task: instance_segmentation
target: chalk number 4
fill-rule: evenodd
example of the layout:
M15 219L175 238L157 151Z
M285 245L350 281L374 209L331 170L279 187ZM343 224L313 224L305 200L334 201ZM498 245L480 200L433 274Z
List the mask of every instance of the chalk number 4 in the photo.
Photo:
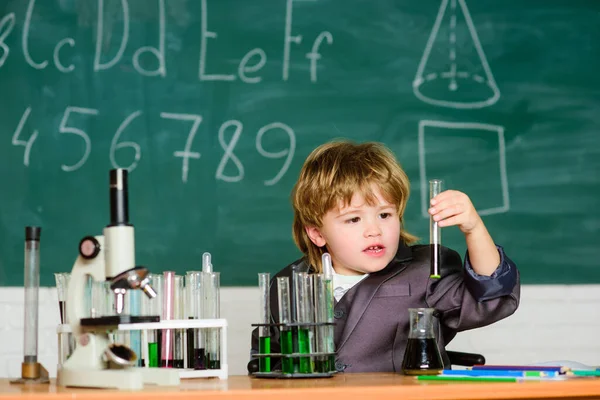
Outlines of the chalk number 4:
M12 144L16 146L24 146L25 148L23 159L23 163L25 166L29 166L31 148L38 135L38 131L34 130L33 134L29 138L28 140L23 140L19 139L24 126L28 119L31 112L31 107L28 107L23 114L15 131L12 138Z

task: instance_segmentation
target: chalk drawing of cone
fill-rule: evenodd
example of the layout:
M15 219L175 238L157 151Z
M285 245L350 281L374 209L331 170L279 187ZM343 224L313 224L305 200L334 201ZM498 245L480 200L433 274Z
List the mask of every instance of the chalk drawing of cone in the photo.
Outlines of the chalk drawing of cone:
M500 93L489 66L467 6L464 0L442 0L437 16L413 82L413 91L416 97L424 102L438 106L461 109L474 109L483 108L495 104L500 97Z

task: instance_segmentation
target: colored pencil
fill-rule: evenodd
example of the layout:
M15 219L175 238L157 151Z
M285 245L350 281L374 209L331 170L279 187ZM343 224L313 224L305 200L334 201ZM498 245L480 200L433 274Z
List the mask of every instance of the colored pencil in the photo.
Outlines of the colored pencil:
M600 377L600 370L570 370L572 371L567 371L567 375L580 376Z
M522 381L522 378L508 377L502 377L480 376L455 376L433 375L422 375L417 377L417 380L422 381L454 381L477 382L518 382Z
M567 367L557 366L540 366L518 365L476 365L471 368L474 370L499 370L522 371L555 371L561 373L571 370Z

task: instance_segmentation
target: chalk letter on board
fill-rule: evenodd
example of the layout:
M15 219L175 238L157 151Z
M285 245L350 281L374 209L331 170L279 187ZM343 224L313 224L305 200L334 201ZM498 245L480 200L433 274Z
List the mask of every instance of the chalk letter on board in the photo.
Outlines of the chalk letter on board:
M163 77L166 77L165 53L165 9L164 0L159 0L159 49L151 46L145 46L140 48L134 53L133 60L134 68L141 74L147 76L154 76L159 75ZM158 61L158 68L153 71L144 69L140 64L139 60L141 53L149 52L153 54Z
M4 42L6 38L11 32L14 27L15 23L15 13L8 13L0 22L0 47L2 50L2 55L0 58L0 68L4 64L10 52L10 48ZM7 23L9 24L8 28L3 32L4 27Z
M216 39L218 35L214 32L208 31L207 24L208 17L207 14L207 0L201 0L201 44L200 55L199 78L201 80L213 80L232 81L235 79L235 75L227 75L211 74L209 75L205 74L206 66L206 57L207 39L210 38Z
M96 42L94 65L94 71L109 69L119 61L123 54L127 45L129 32L129 9L127 0L121 0L123 15L123 34L118 52L114 58L108 62L101 64L100 61L100 56L102 51L102 47L104 43L104 34L103 30L104 26L104 17L103 19L104 11L104 0L98 0L98 14Z
M287 82L289 75L290 46L291 41L297 44L300 44L302 39L302 35L291 36L292 24L292 6L293 0L287 0L286 3L285 32L284 39L283 62L282 79Z
M71 72L74 68L73 63L66 67L62 64L59 58L59 54L60 50L65 44L69 44L72 47L74 47L75 43L74 39L70 38L65 38L59 42L55 47L53 56L54 62L58 70L64 73Z
M27 10L23 29L22 40L22 44L23 52L26 62L31 66L37 69L44 69L48 63L47 59L40 63L37 63L33 61L29 53L28 44L28 39L32 15L35 4L35 0L30 0Z
M310 61L311 82L317 82L317 60L321 59L321 55L318 51L322 42L324 38L326 39L328 44L331 45L333 41L333 38L330 32L326 31L322 31L319 35L315 40L312 47L311 52L307 53L306 56Z
M244 168L240 160L232 153L240 137L243 127L241 122L236 120L230 120L223 123L220 128L218 134L218 138L222 148L226 151L221 159L216 172L216 178L228 182L237 182L243 179L244 175ZM231 159L238 169L238 176L228 176L223 174L224 169L230 159ZM227 144L224 135L227 128L232 125L235 126L235 131L231 140Z
M242 81L246 83L258 83L263 79L260 77L247 77L246 74L248 72L255 72L261 69L265 64L267 59L266 54L263 50L259 48L255 48L247 53L240 62L238 69L238 73ZM245 66L248 62L254 55L258 55L259 59L258 63L252 66Z
M25 166L28 167L30 159L30 151L33 144L38 135L38 131L36 129L27 141L19 140L19 137L26 122L31 112L31 106L25 110L12 138L12 144L16 146L24 146L25 148L24 156L23 161Z
M182 173L182 182L187 183L189 168L189 158L200 159L200 152L191 152L191 146L198 128L202 120L202 116L191 114L185 114L161 112L161 118L188 121L194 121L187 138L184 150L174 152L174 156L183 158Z

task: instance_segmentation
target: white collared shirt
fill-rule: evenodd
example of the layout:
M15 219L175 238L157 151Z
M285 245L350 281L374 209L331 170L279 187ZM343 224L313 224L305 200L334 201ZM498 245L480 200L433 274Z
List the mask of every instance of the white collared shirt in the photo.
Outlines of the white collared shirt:
M366 278L369 274L357 275L343 275L337 274L334 269L333 274L333 287L335 300L339 302L346 292L361 281Z

